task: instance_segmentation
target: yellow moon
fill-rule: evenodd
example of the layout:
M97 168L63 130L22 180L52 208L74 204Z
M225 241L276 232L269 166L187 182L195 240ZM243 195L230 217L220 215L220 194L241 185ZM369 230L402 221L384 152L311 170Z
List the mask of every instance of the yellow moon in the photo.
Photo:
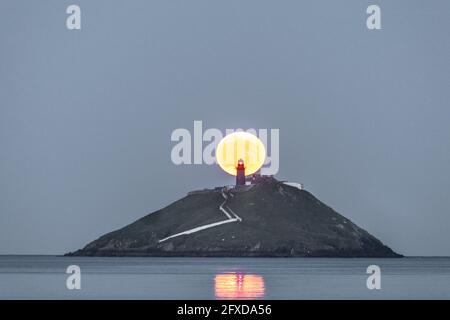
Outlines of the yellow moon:
M260 169L264 163L266 155L265 147L261 140L253 134L246 132L235 132L225 136L218 144L216 150L216 160L220 167L226 172L234 176L237 174L236 169L239 158L244 161L245 169L245 175L251 175Z

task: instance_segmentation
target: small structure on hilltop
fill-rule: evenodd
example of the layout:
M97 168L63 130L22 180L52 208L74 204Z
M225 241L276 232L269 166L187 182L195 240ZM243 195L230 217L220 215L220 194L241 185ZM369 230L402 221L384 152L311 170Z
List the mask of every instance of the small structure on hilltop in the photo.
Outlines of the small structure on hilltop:
M241 159L239 159L237 164L236 171L237 171L236 176L236 186L246 185L245 169L245 165L243 160Z

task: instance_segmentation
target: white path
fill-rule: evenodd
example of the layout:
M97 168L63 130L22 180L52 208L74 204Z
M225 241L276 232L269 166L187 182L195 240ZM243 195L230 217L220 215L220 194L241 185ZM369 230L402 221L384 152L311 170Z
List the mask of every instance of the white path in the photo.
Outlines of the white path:
M228 219L232 219L231 215L225 210L223 206L225 205L228 199L228 197L226 193L224 192L224 188L222 188L221 192L222 196L224 199L224 200L220 206L219 205L219 210L223 212L227 217Z
M239 220L237 221L242 221L242 220L232 209L227 206L226 207L229 211L230 209L230 212L234 215L235 219Z
M220 225L233 222L239 221L239 220L235 218L230 218L232 219L229 219L210 224L205 225L191 229L190 229L186 231L175 234L160 240L159 239L159 243L160 243L169 239L183 235L191 234L199 231L214 227Z
M219 210L227 216L227 219L225 220L201 226L187 230L183 232L177 233L170 236L162 239L157 242L161 243L169 239L184 235L192 234L197 232L224 224L234 222L239 222L243 220L230 208L226 205L228 198L228 196L223 187L221 193L224 200L219 207Z

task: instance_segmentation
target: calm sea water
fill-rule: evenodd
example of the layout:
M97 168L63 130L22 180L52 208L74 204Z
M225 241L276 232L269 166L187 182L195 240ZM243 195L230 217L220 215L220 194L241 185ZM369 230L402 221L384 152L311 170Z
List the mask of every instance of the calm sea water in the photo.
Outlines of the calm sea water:
M343 259L311 258L296 259L260 258L91 258L44 256L0 256L0 298L7 299L199 299L333 299L450 299L450 258L359 259ZM366 286L366 267L373 264L380 266L382 274L381 279L381 290L368 290ZM70 265L78 265L81 269L81 290L67 290L66 285L66 268Z

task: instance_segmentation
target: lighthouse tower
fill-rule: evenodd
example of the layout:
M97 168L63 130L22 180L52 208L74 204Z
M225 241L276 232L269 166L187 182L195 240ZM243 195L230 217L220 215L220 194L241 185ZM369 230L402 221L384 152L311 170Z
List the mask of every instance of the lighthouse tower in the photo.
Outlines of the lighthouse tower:
M236 186L245 185L245 168L244 161L241 159L239 159L237 164L236 171L237 169L236 182Z

